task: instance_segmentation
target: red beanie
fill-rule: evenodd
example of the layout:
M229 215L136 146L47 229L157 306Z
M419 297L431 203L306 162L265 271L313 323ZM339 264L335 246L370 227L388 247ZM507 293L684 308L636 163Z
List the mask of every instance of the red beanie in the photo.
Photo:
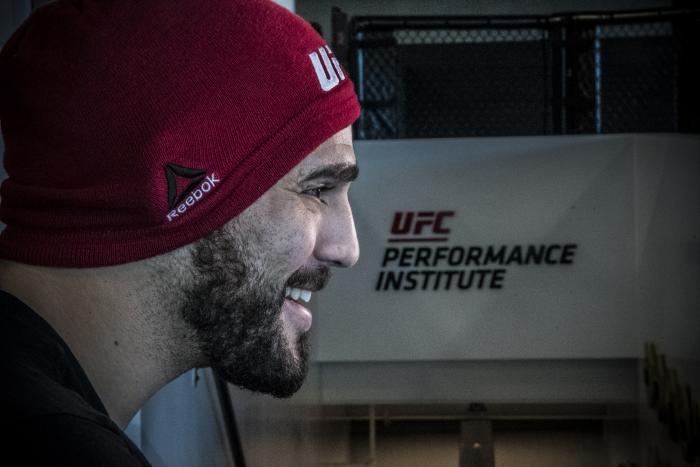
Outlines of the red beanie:
M168 252L205 236L242 212L325 140L353 122L360 113L352 83L322 39L304 20L268 0L58 0L37 10L12 36L0 53L0 119L6 147L4 163L9 178L2 184L0 218L7 226L0 236L0 257L32 264L67 267L94 267L130 262Z

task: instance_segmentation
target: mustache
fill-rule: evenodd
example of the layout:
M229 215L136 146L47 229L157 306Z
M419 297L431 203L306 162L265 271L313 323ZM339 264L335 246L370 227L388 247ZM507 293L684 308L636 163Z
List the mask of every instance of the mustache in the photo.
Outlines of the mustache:
M317 291L326 286L332 276L330 268L327 266L322 266L314 270L305 269L301 269L292 274L288 280L286 286L289 287L303 289L311 291Z

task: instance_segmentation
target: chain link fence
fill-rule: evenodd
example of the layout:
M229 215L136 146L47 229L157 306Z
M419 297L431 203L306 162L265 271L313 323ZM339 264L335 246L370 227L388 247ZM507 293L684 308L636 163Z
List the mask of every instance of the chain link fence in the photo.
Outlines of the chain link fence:
M357 138L364 139L642 132L700 132L698 88L700 81L693 62L692 44L699 43L700 10L664 10L651 12L591 14L544 17L357 17L349 23L349 54L347 59L363 109L356 127Z

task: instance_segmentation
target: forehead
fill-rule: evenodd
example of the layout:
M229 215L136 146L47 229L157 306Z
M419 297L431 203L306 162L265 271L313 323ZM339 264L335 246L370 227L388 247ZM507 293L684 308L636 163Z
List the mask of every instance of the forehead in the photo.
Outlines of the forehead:
M355 165L355 156L352 144L352 134L349 126L329 138L313 151L288 174L295 178L303 178L310 173L326 165L340 164Z

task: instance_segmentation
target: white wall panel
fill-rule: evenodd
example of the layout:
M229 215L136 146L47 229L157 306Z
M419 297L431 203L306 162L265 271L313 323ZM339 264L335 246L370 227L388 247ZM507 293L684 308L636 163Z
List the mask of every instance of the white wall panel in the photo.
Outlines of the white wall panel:
M647 247L638 243L640 205L649 197L664 199L679 196L670 192L650 193L655 168L642 184L639 172L651 156L640 150L656 138L663 141L654 154L676 160L687 177L697 177L687 163L700 147L698 137L613 135L565 137L487 138L437 140L366 141L355 144L361 175L350 192L361 246L361 259L353 269L336 272L336 279L316 297L315 328L319 336L319 359L323 362L360 361L416 361L482 359L558 359L639 358L644 340L640 328L648 322L636 305L637 252ZM390 247L461 247L565 245L577 245L570 264L517 264L420 267L395 261L382 265ZM501 288L433 289L430 282L427 289L376 290L381 273L421 270L469 270L505 268ZM447 241L440 243L392 243L392 222L397 212L453 211L455 215L445 221ZM677 288L674 300L689 300L687 283Z

